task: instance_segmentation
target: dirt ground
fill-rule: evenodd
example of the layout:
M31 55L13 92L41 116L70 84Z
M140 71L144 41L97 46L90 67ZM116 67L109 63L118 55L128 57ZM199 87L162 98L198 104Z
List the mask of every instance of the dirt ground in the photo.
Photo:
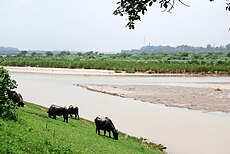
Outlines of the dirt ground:
M92 85L77 85L86 88L93 91L114 95L126 98L131 98L142 101L157 104L163 104L170 107L175 107L192 109L196 110L213 111L230 112L230 89L218 88L199 88L187 87L169 86L147 85Z

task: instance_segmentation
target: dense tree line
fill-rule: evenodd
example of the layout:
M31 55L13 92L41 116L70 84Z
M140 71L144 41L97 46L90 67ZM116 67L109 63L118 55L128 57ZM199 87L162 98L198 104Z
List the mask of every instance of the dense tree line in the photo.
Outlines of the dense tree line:
M70 54L60 55L45 56L41 56L13 57L8 57L2 58L3 62L2 63L3 65L12 66L20 66L43 67L71 68L99 69L103 69L119 71L134 72L162 73L221 73L230 74L230 51L220 52L198 52L194 53L183 51L184 52L172 53L168 52L152 53L128 54L126 53L108 54L100 53L90 51L92 52Z
M168 45L164 46L160 45L161 46L152 46L150 45L141 47L140 49L128 50L123 50L120 52L127 53L134 53L151 52L179 52L183 51L196 52L206 52L217 51L215 52L224 51L230 51L230 44L228 44L225 46L213 46L210 44L209 44L205 47L198 47L186 45L181 45L174 47Z

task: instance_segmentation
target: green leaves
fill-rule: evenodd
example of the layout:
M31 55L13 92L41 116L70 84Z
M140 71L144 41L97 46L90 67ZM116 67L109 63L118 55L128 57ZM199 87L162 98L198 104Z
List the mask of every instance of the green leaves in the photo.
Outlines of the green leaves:
M150 8L153 4L154 3L158 1L156 0L120 0L120 1L116 3L119 5L115 11L113 13L114 15L118 15L122 16L127 15L128 17L128 22L126 26L127 27L130 29L134 29L135 27L135 23L133 23L137 20L141 20L141 15L145 15L146 12L149 6ZM164 9L163 10L163 12L172 12L170 11L174 8L174 4L175 0L159 0L160 8ZM226 11L230 11L230 5L229 0L226 0ZM190 6L186 4L180 0L178 0L179 2L185 6L189 7ZM210 0L210 2L214 1L215 0Z
M126 26L127 27L130 29L134 29L135 27L135 23L133 23L137 20L141 20L141 15L145 15L146 12L149 6L150 8L153 4L154 3L158 1L156 0L122 0L117 3L119 5L115 11L112 13L115 15L121 15L119 16L127 15L128 17L128 22ZM169 12L173 7L174 5L174 0L159 0L160 8L164 8L164 11L168 9Z
M0 117L4 118L5 119L11 119L15 120L16 118L15 110L17 109L16 104L12 102L13 101L9 99L7 94L13 89L17 87L16 81L11 79L10 78L9 74L8 74L7 70L6 70L2 67L0 67Z
M147 10L147 7L152 5L155 0L121 0L121 1L117 3L119 5L115 11L113 13L114 15L118 15L123 16L125 14L129 15L128 16L128 22L126 26L127 27L130 29L134 29L134 21L142 19L141 18L141 14L144 15Z

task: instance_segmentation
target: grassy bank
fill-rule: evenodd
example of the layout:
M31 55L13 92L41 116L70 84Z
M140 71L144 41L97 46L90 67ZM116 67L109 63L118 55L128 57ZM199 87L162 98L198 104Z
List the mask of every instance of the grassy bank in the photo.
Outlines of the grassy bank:
M136 154L151 153L160 154L165 153L159 149L161 148L152 144L148 144L141 141L133 137L125 137L125 134L121 133L119 135L119 140L117 141L108 137L100 136L95 133L95 127L94 123L83 119L78 120L72 119L69 120L69 123L64 123L62 117L58 117L57 120L52 119L48 117L46 112L47 110L46 108L36 105L27 103L24 108L19 108L17 112L18 116L18 120L16 122L12 121L4 121L0 119L0 154L11 153L15 153L19 154L23 153L31 153L35 154L48 153L59 153L63 154L68 153L81 153L86 154L91 153L106 154L115 153Z

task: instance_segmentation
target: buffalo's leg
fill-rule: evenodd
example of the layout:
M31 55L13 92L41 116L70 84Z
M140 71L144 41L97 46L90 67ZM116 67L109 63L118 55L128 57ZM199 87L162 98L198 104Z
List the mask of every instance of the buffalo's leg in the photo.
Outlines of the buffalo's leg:
M53 119L56 119L56 115L53 115Z
M64 121L64 122L68 123L68 115L63 115Z
M75 119L77 119L77 114L75 114Z
M109 136L111 139L111 135L109 130Z

